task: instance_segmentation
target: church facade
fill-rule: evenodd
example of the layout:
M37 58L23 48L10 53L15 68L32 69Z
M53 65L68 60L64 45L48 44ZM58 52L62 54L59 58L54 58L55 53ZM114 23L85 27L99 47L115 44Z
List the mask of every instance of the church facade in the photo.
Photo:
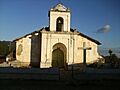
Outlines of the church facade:
M100 56L97 51L98 47L101 43L98 41L91 38L84 34L79 32L75 29L70 28L70 22L71 14L69 9L64 6L64 5L59 3L57 5L50 9L48 16L49 16L49 27L44 27L41 29L37 31L35 31L22 37L18 38L15 40L16 44L16 60L23 62L22 66L30 66L44 68L56 67L65 68L70 65L75 64L83 63L84 53L83 54L83 49L87 47L92 49L88 50L86 50L86 63L91 63L99 59L100 57Z

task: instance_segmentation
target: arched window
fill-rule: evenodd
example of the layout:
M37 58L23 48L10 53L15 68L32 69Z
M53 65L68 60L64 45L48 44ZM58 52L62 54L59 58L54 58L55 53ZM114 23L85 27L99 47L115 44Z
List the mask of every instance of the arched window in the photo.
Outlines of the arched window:
M63 31L63 18L59 17L58 16L56 23L56 31Z

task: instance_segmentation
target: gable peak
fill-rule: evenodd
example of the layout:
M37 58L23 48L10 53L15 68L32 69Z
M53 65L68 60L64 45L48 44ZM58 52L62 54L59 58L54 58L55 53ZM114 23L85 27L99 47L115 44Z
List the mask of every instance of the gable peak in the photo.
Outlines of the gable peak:
M71 11L61 3L59 3L52 8L51 9L51 10L56 11Z

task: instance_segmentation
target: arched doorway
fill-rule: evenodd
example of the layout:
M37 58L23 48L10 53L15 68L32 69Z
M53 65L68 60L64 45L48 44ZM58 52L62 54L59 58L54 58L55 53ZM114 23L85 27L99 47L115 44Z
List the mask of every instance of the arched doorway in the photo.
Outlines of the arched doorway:
M64 68L64 53L61 49L60 51L60 48L56 49L55 49L52 54L52 58L53 58L52 62L52 66L55 67Z
M58 43L53 46L52 57L52 67L54 67L65 68L65 70L67 66L66 59L66 50L67 50L64 44L60 43Z
M59 31L63 31L63 18L62 17L58 17L56 23L56 31L61 32Z

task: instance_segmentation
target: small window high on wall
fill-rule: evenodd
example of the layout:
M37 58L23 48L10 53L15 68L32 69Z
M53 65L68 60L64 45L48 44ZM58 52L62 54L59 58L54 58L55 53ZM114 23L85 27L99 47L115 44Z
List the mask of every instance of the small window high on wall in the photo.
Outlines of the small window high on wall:
M63 18L59 17L58 16L56 23L56 31L61 32L59 31L63 31Z

